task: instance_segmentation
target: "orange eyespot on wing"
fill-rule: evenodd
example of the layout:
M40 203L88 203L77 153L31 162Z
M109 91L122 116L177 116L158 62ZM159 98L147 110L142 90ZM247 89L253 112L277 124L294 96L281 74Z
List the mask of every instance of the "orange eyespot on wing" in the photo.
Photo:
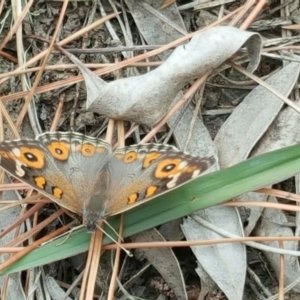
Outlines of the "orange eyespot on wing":
M79 148L77 150L81 152L83 156L89 157L93 156L96 150L94 145L87 143L84 144L77 147Z
M131 194L128 198L128 202L126 203L130 204L134 204L138 199L138 195L139 197L138 193L135 193Z
M124 157L124 162L127 163L131 163L137 159L138 155L136 152L132 151L127 153L126 153Z
M153 162L159 158L163 154L156 152L152 152L148 154L147 154L144 159L143 164L143 168L148 168L151 164Z
M52 195L57 198L60 199L62 198L63 192L60 188L56 187L53 187L52 190Z
M179 159L173 158L175 159L166 159L159 162L155 171L155 177L159 179L168 178L176 174L180 171L180 165L182 161L183 160Z
M46 181L44 177L40 176L36 176L38 177L34 177L34 180L37 187L39 187L39 188L44 190L46 185Z
M45 158L44 153L40 150L36 148L25 147L22 147L18 148L14 148L12 149L12 153L16 156L19 161L20 162L26 166L29 167L36 169L40 169L44 167L45 163Z
M47 147L52 156L59 160L63 161L68 159L70 150L70 146L68 143L60 141L52 141Z
M156 192L158 188L157 186L151 185L153 186L149 186L146 190L145 196L146 198L149 197L153 196Z

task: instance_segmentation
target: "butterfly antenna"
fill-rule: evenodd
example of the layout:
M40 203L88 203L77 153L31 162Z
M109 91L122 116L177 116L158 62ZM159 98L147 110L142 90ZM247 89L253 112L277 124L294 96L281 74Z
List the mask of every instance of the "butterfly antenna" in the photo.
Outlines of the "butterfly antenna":
M104 218L103 222L117 235L122 241L123 243L124 241L124 240L122 236L120 236L120 234L108 223L110 222L107 222Z
M98 228L109 238L123 250L129 257L133 257L132 253L125 248L116 240L104 230L101 226L97 225ZM110 226L108 227L112 228L115 233L116 231ZM108 224L107 222L104 223ZM119 236L118 232L117 235Z
M70 237L74 231L84 226L82 225L78 226L76 226L72 227L70 231L66 233L66 235L65 239L64 239L60 242L54 245L57 247L60 246L66 242Z

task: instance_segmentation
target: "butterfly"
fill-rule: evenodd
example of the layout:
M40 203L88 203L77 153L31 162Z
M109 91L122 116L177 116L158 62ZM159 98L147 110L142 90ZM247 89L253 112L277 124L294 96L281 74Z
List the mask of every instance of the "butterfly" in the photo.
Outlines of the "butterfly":
M10 174L29 185L68 210L83 215L83 222L89 231L94 231L97 225L109 216L121 213L145 202L168 190L172 189L198 176L208 169L215 161L214 157L199 158L179 151L173 146L161 144L142 144L123 147L113 150L110 144L103 140L78 133L70 132L47 132L40 135L34 140L28 139L5 142L0 142L0 166Z

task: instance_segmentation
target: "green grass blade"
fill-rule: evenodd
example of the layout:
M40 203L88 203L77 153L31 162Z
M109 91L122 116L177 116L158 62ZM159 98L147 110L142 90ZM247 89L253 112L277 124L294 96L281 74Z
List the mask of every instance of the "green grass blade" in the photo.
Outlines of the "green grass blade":
M300 171L300 145L296 145L262 155L248 160L224 170L209 174L192 181L177 189L173 190L142 205L124 213L124 235L125 237L153 227L166 222L186 215L198 210L217 204L246 192L251 191L268 184L278 182L295 174ZM90 237L84 227L72 234L70 238L60 246L56 246L63 238L53 241L34 251L11 266L5 269L0 275L14 272L49 263L87 251ZM108 219L109 223L117 229L118 225L119 216L115 216ZM106 226L105 230L113 235L110 229ZM106 236L104 243L111 242Z

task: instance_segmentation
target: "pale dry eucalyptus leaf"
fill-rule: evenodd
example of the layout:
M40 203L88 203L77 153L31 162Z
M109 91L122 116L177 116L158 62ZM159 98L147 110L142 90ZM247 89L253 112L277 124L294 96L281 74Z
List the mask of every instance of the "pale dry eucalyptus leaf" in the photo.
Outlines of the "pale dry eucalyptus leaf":
M253 157L265 153L276 150L299 143L300 143L300 134L298 129L300 125L300 114L290 107L286 107L280 112L275 120L270 126L253 150L251 156ZM248 210L249 212L248 223L245 229L245 235L248 236L251 232L255 226L259 218L263 208L257 207L249 207ZM268 196L267 195L250 192L241 196L235 199L245 201L266 201ZM299 100L294 103L300 108L300 102ZM266 187L272 187L270 185ZM295 244L299 244L296 241Z
M131 290L130 295L132 295L133 296L129 298L128 295L123 295L120 297L116 298L116 300L129 300L144 299L143 296L145 292L146 288L145 286L134 286L136 287L132 287ZM104 297L103 299L105 299Z
M272 151L285 147L300 143L300 133L297 129L300 125L300 114L295 111L295 110L288 106L281 111L276 119L265 134L253 151L253 156ZM299 184L297 179L296 181L296 190L299 190ZM298 100L294 103L300 108L300 101ZM295 242L295 249L297 248L298 242ZM295 230L299 233L299 228ZM297 178L300 176L297 174ZM298 226L297 222L295 226ZM298 215L298 211L296 214Z
M258 206L259 207L250 206L246 208L239 208L240 213L246 214L245 215L243 219L243 220L245 224L244 231L245 236L249 236L256 225L257 222L260 217L263 208ZM266 195L254 192L251 192L244 194L235 198L234 199L234 200L239 201L248 201L263 202L267 200L267 196ZM268 186L264 186L267 187L271 187L270 185Z
M195 121L192 128L191 125L191 120L193 120L195 112L191 107L182 107L174 113L168 122L168 126L173 129L173 134L175 141L177 147L182 150L186 151L191 154L197 156L202 157L206 157L213 156L217 159L217 150L206 127L198 116L195 117ZM178 99L174 99L172 105L176 103ZM180 122L177 122L177 120L180 116ZM178 97L182 96L179 93ZM215 164L213 167L217 165Z
M229 166L245 159L253 148L255 146L252 152L251 157L264 153L282 148L299 142L300 138L299 131L294 129L299 127L300 115L289 107L279 112L284 102L262 87L258 87L249 94L224 124L215 140L220 150L221 159L223 166ZM299 75L299 63L291 63L285 67L267 80L268 84L272 86L283 95L288 96L294 85ZM249 215L247 219L248 223L245 229L245 235L248 236L255 227L263 209L259 207L248 207L247 212ZM247 201L266 201L268 196L251 192L235 198L236 200ZM299 269L298 264L288 264L288 268L292 272L285 272L285 274L289 273L287 281L291 282L299 276ZM277 271L279 268L279 260L273 260L274 254L265 252L266 257L275 264L277 263ZM277 236L277 224L268 223L269 230L274 225L272 232ZM289 242L289 249L293 244L295 249L297 243ZM259 225L260 231L263 232L262 225ZM292 262L295 259L291 258Z
M245 280L245 271L246 259L245 246L242 244L234 243L228 244L217 245L217 247L207 246L192 246L191 249L199 260L202 267L229 299L233 299L237 300L242 299L243 295ZM226 208L218 213L213 212L213 208L209 211L199 211L198 215L196 216L185 218L182 227L184 233L188 240L196 240L207 239L207 240L224 238L222 236L208 229L197 222L197 219L202 218L214 224L218 218L223 220L223 225L231 230L228 232L234 233L239 236L243 236L239 218L231 219L231 210L228 210L230 216L226 216ZM240 247L241 251L236 251L235 247ZM208 251L204 251L206 247Z
M246 110L253 118L253 129L249 128L249 135L246 135L246 129L241 127L243 122L238 121L239 117L245 117L245 113L241 112L238 116L235 117L235 121L239 126L235 125L235 130L240 137L243 135L248 137L240 141L237 147L241 149L239 159L248 152L252 151L251 155L251 157L292 145L300 141L300 135L296 129L299 122L299 114L289 107L286 108L280 112L278 112L282 105L282 101L276 97L269 98L270 92L264 89L265 93L264 95L263 90L260 98L251 97ZM299 63L292 63L284 68L270 78L271 85L284 95L288 96L294 85L299 75ZM256 225L262 211L262 207L256 207L252 206L247 209L249 215L245 229L245 235L248 236ZM257 201L262 202L268 200L266 195L251 192L235 198L236 200L245 201ZM262 109L261 114L265 113L264 117L256 119L252 111L256 109L257 105L260 106L259 102L266 103ZM259 141L252 150L251 145L254 145L260 137ZM242 147L248 144L249 149ZM247 140L252 138L252 143ZM272 80L273 76L276 76L275 80ZM233 155L231 147L229 151ZM237 142L234 137L233 143ZM264 101L259 100L264 99Z
M272 124L254 149L252 156L254 156L279 149L299 143L300 143L300 134L298 129L300 125L300 114L290 107L286 107L281 111L276 119ZM266 235L266 231L274 233L276 235L289 236L294 235L290 228L284 227L284 223L287 222L285 215L281 211L275 210L267 210L265 209L258 227L256 228L255 233L258 234ZM291 283L299 277L299 263L285 263L286 269L284 273L286 277L286 282ZM270 262L275 270L279 271L279 260L274 259L274 253L265 252L265 255ZM252 222L252 229L260 216L262 209L259 211L251 209L250 219ZM284 248L295 250L298 249L298 242L289 241L288 244L284 243ZM257 194L259 197L258 201L267 201L268 197L265 195ZM295 258L285 255L285 259L291 262L295 261ZM265 214L270 215L270 211L274 212L274 216L271 215L270 219L265 219ZM294 103L300 108L300 102L299 100ZM295 287L296 292L300 290L299 284ZM278 219L282 225L281 227L278 225ZM274 203L277 200L271 198ZM277 221L272 222L273 219ZM264 243L266 244L272 246L268 243Z
M263 135L274 120L282 107L284 102L272 93L267 90L262 86L258 86L247 95L243 101L233 112L222 126L214 140L219 151L220 166L223 168L229 167L246 159L254 146ZM284 96L288 96L294 86L299 74L300 64L293 62L270 77L266 82Z
M95 75L89 70L73 55L67 54L70 59L76 64L83 74L87 89L87 109L107 116L114 119L118 119L130 121L151 126L158 122L167 112L173 100L177 94L187 83L216 68L240 49L245 43L247 48L251 47L251 52L249 52L250 62L248 68L252 70L256 67L259 61L259 54L261 47L261 39L259 34L243 31L233 27L225 27L221 26L208 29L195 35L189 43L180 46L176 48L168 59L160 66L154 70L146 74L117 80L107 83Z
M270 126L253 150L251 156L256 156L265 153L273 151L286 147L300 143L300 132L298 129L300 126L300 114L293 109L289 105L280 112L275 120ZM300 108L300 99L294 102Z
M26 296L23 290L22 285L21 278L19 273L9 274L8 286L7 289L6 300L13 300L18 299L23 300L21 299L27 300ZM0 280L1 290L2 290L4 280L4 276L1 276Z
M267 208L263 212L260 220L254 230L254 234L258 236L263 236L267 237L272 236L277 236L292 237L294 236L293 232L290 227L286 226L288 221L284 213L280 210ZM298 257L289 255L284 255L284 268L283 272L285 276L284 279L285 286L290 284L299 278L300 274L300 269L299 264ZM278 278L281 270L280 261L280 255L275 253L268 252L264 252L265 256L266 256L268 261L274 270ZM289 250L295 250L295 242L291 241L283 241L284 249ZM262 243L272 247L280 248L280 245L275 241L271 242L262 242ZM267 201L277 203L277 199L274 197L269 197ZM300 292L300 283L292 289L296 292Z
M200 279L201 285L201 292L198 298L198 300L206 300L209 293L213 293L218 287L217 285L205 270L202 265L198 262L198 266L195 270L198 275Z
M174 220L173 220L163 224L159 227L159 231L162 236L167 240L178 241L182 240L184 237L184 236L181 230L181 219L176 219Z
M219 157L221 166L225 168L240 162L246 159L251 151L259 140L268 130L272 123L275 119L283 105L283 101L263 87L259 86L252 91L248 95L238 107L234 111L222 126L215 139L215 143L219 151ZM265 81L283 95L288 96L292 89L299 75L300 64L296 63L291 63ZM248 236L251 232L260 216L262 208L258 207L247 207L248 215L248 223L245 229L245 235ZM240 201L266 201L267 196L251 192L235 198ZM263 149L254 151L252 155L253 156L266 152L266 146L264 151ZM274 132L270 132L270 136L275 135ZM274 148L267 151L275 150ZM265 136L261 139L264 140Z
M64 298L65 296L65 291L61 288L53 277L46 275L48 276L45 276L44 284L46 289L47 289L48 294L51 296L51 299L56 300L66 299L67 300L73 300L69 297Z
M26 299L23 289L21 279L21 273L15 273L6 276L9 276L6 299L11 300L20 299ZM18 219L20 214L21 208L19 205L4 211L0 212L0 233L4 230ZM15 236L15 230L13 230L0 239L0 248L8 244L14 240ZM1 200L14 200L19 199L15 191L8 191L2 193ZM3 263L8 258L8 254L2 254L0 257L0 263ZM6 275L2 275L4 276L0 276L0 283L1 291L4 284ZM5 176L5 183L11 182L10 181L7 176ZM21 228L21 234L23 231L23 225ZM1 208L6 205L0 205Z
M176 112L168 122L169 126L174 129L174 136L178 147L183 149L188 137L187 133L191 131L189 143L186 148L187 152L197 156L204 157L213 155L216 157L217 150L211 138L209 133L200 118L196 116L194 127L190 128L194 113L190 107L187 107L183 113L184 108ZM207 274L214 273L214 264L217 260L221 270L227 269L227 265L234 265L238 256L241 263L236 267L239 268L239 274L246 274L246 259L245 248L237 244L232 244L230 248L230 255L225 251L219 251L219 248L223 249L223 244L220 245L213 245L201 248L201 251L194 252L198 262L197 274L201 277L201 282L208 286L212 286L212 278ZM222 228L231 233L239 233L243 231L239 215L234 207L228 207L216 206L193 213L191 217L195 217L210 216L215 226ZM213 238L216 234L209 229L203 230L203 226L195 222L184 222L185 232L190 232L197 231L197 238L204 239L208 239L209 232ZM228 277L234 277L236 273L236 268L231 268L228 272ZM231 220L236 220L234 230L231 222L223 222L228 219ZM182 116L179 123L175 126L176 118L182 114ZM185 234L186 240L194 240L195 236L192 237ZM217 163L209 170L213 171L218 169ZM215 284L220 286L217 281L220 277L214 276ZM239 287L243 290L243 284ZM212 252L218 256L211 255ZM205 260L206 262L203 266L202 263Z
M177 299L187 299L187 296L182 271L180 267L179 263L171 248L151 248L149 249L136 249L137 252L148 260L161 275L175 294ZM157 230L153 229L151 230L147 230L136 235L130 236L133 241L143 242L156 241L166 241Z

